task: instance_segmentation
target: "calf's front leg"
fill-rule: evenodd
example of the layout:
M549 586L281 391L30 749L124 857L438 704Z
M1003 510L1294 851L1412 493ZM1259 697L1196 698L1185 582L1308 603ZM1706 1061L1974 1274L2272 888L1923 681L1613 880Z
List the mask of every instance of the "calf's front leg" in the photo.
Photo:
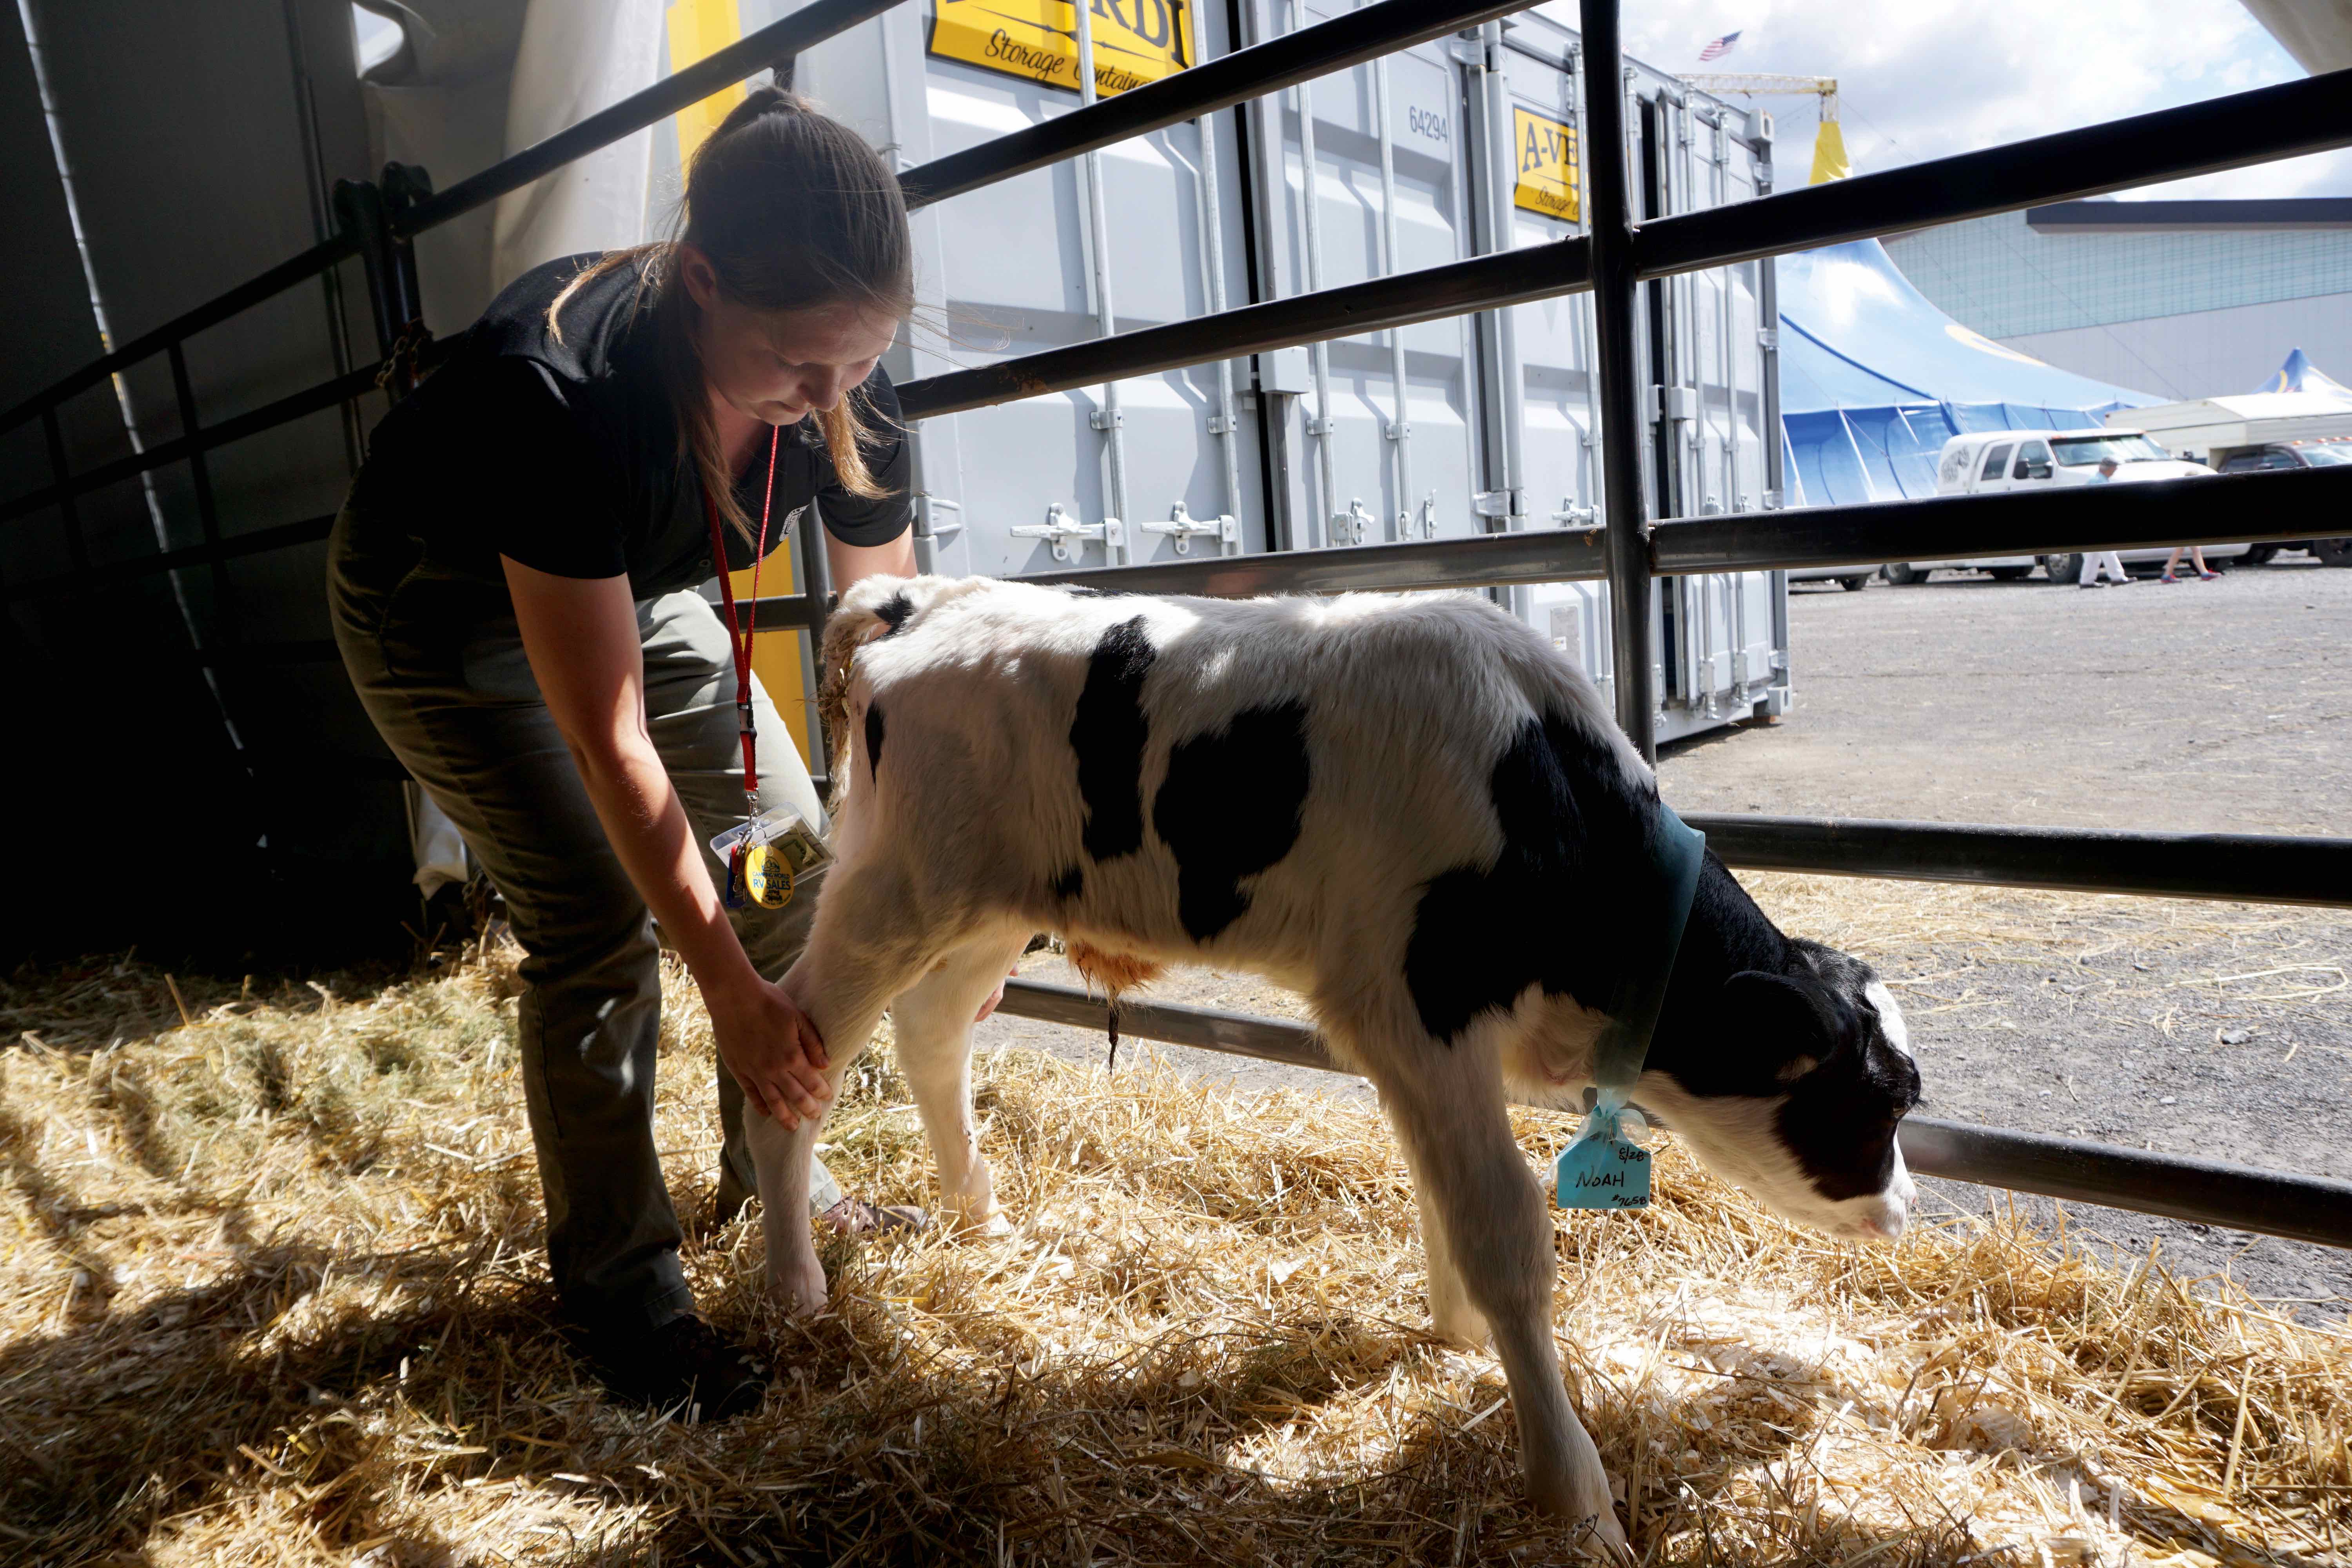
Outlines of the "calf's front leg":
M829 1294L810 1227L809 1194L814 1147L844 1074L864 1050L890 1001L922 977L944 942L921 921L905 880L887 867L838 865L828 879L807 947L781 984L825 1042L827 1094L824 1114L789 1130L754 1112L746 1124L746 1141L757 1172L771 1291L789 1314L804 1317L823 1309Z
M1425 1244L1450 1254L1451 1280L1433 1254L1429 1263L1440 1331L1458 1334L1484 1320L1505 1373L1519 1435L1523 1475L1530 1500L1538 1510L1586 1524L1594 1543L1617 1561L1631 1561L1598 1450L1568 1400L1553 1341L1550 1317L1558 1260L1543 1199L1510 1130L1492 1047L1470 1038L1446 1045L1423 1035L1399 1049L1364 1039L1358 1047L1402 1146L1425 1217Z

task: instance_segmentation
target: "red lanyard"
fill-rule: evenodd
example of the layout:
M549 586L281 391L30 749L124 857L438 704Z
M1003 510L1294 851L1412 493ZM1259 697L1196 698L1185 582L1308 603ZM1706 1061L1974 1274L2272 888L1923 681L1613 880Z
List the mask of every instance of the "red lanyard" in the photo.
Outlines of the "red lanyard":
M744 785L751 816L756 816L758 783L751 652L756 620L760 570L765 554L780 427L772 426L768 469L752 574L752 601L749 613L740 626L719 514L713 498L705 489L704 501L737 678L737 703L744 761Z

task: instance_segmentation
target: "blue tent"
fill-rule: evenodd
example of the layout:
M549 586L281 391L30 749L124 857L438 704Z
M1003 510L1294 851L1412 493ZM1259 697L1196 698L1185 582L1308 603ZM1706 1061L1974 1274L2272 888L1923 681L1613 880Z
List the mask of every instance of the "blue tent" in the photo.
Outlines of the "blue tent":
M1915 289L1877 241L1871 238L1785 257L1778 262L1781 409L1789 479L1787 505L1845 504L1932 495L1941 447L1955 434L1992 429L2063 429L2099 426L2109 410L2154 404L2159 399L2067 373L1983 337L1947 316Z
M2279 370L2253 391L2261 393L2303 392L2331 397L2352 404L2352 388L2336 382L2312 363L2299 345L2292 350Z

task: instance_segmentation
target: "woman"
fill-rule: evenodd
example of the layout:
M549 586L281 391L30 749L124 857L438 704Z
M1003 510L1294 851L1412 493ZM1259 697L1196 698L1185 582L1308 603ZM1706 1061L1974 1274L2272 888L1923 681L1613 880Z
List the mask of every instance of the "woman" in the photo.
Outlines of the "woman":
M2159 580L2162 584L2170 584L2178 582L2178 571L2184 552L2192 555L2196 572L2201 581L2217 581L2220 574L2210 567L2202 554L2200 546L2174 547L2168 559Z
M801 947L814 897L805 883L782 910L725 908L705 843L747 813L730 634L696 588L715 574L714 533L732 567L749 566L764 521L772 550L795 511L822 520L835 583L913 572L907 451L891 383L877 364L912 304L912 257L898 184L857 135L777 89L761 88L727 117L694 156L677 240L541 266L505 289L439 371L384 420L332 534L329 586L338 643L362 702L396 756L457 825L503 897L524 958L519 1020L527 1104L547 1203L550 1260L567 1323L599 1377L623 1396L723 1417L757 1405L765 1379L694 1312L651 1126L661 994L654 924L685 961L714 1023L724 1129L719 1215L730 1216L756 1187L741 1134L742 1099L790 1126L822 1109L824 1045L776 982ZM754 689L760 808L787 804L821 824L820 803L776 710Z

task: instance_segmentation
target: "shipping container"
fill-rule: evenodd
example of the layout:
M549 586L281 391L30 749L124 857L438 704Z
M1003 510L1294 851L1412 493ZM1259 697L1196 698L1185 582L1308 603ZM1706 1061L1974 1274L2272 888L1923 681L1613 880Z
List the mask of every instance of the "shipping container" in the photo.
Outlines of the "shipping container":
M1583 81L1574 31L1539 10L1002 183L918 214L926 327L889 367L908 378L1580 233ZM998 574L1605 523L1598 478L1591 300L1573 296L934 418L918 427L920 552L934 571ZM795 64L795 85L914 167L1079 106L1072 9L1058 0L928 0L828 43ZM1653 438L1644 446L1653 516L1758 510L1777 504L1779 443L1763 441L1771 374L1768 262L1645 284ZM1775 573L1662 580L1656 651L1662 740L1785 709L1789 693L1784 580ZM1670 75L1634 67L1624 84L1642 216L1749 200L1770 184L1766 117L1690 90ZM1347 11L1310 0L1090 0L1097 85L1104 93ZM1496 595L1610 686L1607 595L1600 584L1559 584ZM782 14L777 0L746 0L744 26Z

